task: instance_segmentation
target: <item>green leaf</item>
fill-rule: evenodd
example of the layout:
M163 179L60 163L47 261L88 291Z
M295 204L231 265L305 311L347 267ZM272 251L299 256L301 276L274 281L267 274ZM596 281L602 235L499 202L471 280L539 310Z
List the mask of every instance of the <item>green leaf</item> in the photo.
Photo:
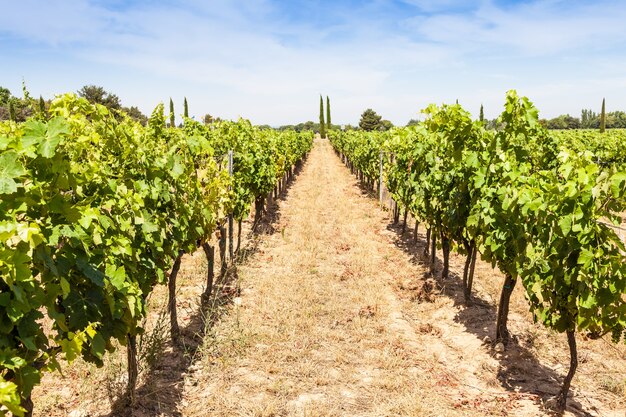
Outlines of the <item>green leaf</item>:
M96 333L93 337L91 341L91 353L95 355L97 358L101 359L106 351L106 343L104 339L100 333Z
M97 209L93 208L86 208L82 213L82 215L78 222L85 230L88 230L90 226L93 221L98 219L99 215L99 213Z
M576 262L580 265L587 265L592 261L594 257L594 253L592 251L588 250L585 248L583 248L580 253L578 258L578 262Z
M17 153L10 151L0 155L0 194L11 194L17 191L17 186L19 183L15 181L15 179L26 174L23 164L19 161Z
M110 283L118 290L122 290L125 286L126 274L125 269L122 265L118 268L114 268L116 267L112 265L108 265L106 269L106 274L109 279Z
M562 216L558 223L562 232L564 236L568 235L571 229L572 225L572 220L570 216Z
M173 167L171 172L173 179L177 179L184 173L185 169L184 165L180 163L180 158L176 157L175 156Z
M38 145L44 140L46 132L46 125L42 122L35 119L30 119L24 123L24 134L21 138L21 144L24 149L26 149L34 145Z
M16 384L12 382L7 382L0 376L0 405L4 406L9 411L15 416L23 416L26 410L20 406L20 398L18 392L18 388Z
M583 294L583 295L579 301L579 306L583 308L590 309L597 305L597 301L595 297L590 293L585 293L587 294Z
M5 307L7 307L8 306L11 299L11 295L10 292L3 292L1 293L0 294L0 306Z
M30 396L32 390L35 385L39 383L41 378L41 374L38 370L31 366L27 366L22 368L16 372L16 380L21 389L23 397L27 397Z
M27 148L34 145L38 145L37 151L45 158L50 158L54 155L56 148L63 138L70 133L69 126L63 117L57 116L45 124L34 119L28 120L25 124L24 136L21 139L23 148Z
M104 274L92 265L88 263L88 261L84 258L78 258L76 263L79 270L96 285L99 287L104 287L104 280L105 274Z
M47 135L51 138L55 138L59 136L64 136L70 134L69 126L66 120L62 117L58 116L48 121L47 130Z
M48 127L45 138L41 143L38 150L44 158L50 158L54 155L56 148L65 135L69 134L69 127L66 122L62 117L56 117L48 122Z
M71 332L70 335L71 339L63 339L59 341L59 346L60 344L62 350L65 355L65 359L69 362L71 362L77 358L81 354L82 350L82 341L77 337L71 337L74 336Z
M60 284L63 294L63 298L67 298L68 294L69 295L71 288L69 283L65 277L61 277L60 280Z
M622 195L626 192L626 172L620 172L613 175L610 180L611 184L611 190L613 197L617 198Z
M148 234L156 232L159 230L159 227L155 224L149 221L145 221L142 226L142 231L146 234Z

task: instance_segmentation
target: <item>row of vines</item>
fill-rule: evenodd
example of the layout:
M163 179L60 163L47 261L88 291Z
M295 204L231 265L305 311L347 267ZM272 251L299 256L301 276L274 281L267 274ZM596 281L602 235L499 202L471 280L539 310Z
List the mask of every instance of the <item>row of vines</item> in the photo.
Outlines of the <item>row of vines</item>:
M535 320L556 331L566 333L571 358L569 371L556 400L556 407L564 411L571 381L577 367L576 331L595 339L610 334L615 344L626 337L626 268L624 244L616 232L626 206L626 161L620 147L626 138L623 131L605 134L587 131L549 132L538 123L538 111L529 100L510 90L496 130L487 130L482 122L476 121L459 105L431 106L424 110L427 118L417 126L397 128L385 133L361 132L330 132L330 139L335 149L364 181L372 185L378 183L382 160L386 185L396 203L395 218L396 223L402 209L413 216L418 222L427 226L426 253L430 255L430 267L433 272L437 247L442 251L442 277L447 278L450 251L455 250L466 256L463 280L466 302L471 303L473 271L477 256L497 267L504 275L496 322L496 341L506 344L509 339L507 320L511 293L519 280L523 286L530 310Z
M70 362L79 356L100 366L105 354L120 344L127 346L129 362L128 400L133 401L137 374L137 336L144 332L141 323L146 314L146 298L157 284L169 284L173 340L178 336L175 308L175 279L181 256L202 247L211 263L214 251L209 242L217 229L223 230L229 217L232 255L232 222L247 217L254 201L258 220L267 196L285 181L312 146L313 134L256 129L246 120L205 125L186 118L182 128L167 128L162 104L155 109L146 128L123 115L69 94L56 97L47 113L39 112L24 123L0 122L0 414L24 415L32 412L31 392L43 373L60 369L59 358ZM210 269L203 297L210 295L213 275ZM220 253L224 261L225 243L220 242Z

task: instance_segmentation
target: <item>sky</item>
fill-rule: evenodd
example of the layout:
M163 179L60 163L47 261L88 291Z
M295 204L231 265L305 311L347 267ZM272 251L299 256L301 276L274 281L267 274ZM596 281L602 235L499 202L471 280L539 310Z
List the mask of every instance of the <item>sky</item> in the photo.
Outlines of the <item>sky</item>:
M63 92L75 91L87 84L99 85L119 96L124 106L136 105L147 115L157 104L173 98L178 113L182 113L183 97L187 97L191 115L199 119L205 114L231 119L244 116L256 124L284 125L319 119L319 94L330 97L333 124L357 124L361 113L368 107L395 124L404 124L415 118L423 118L419 111L431 103L459 103L476 117L482 103L487 118L494 118L501 112L506 91L512 88L532 100L546 119L565 113L578 117L582 108L600 109L602 98L606 97L607 111L626 110L626 1L534 0L519 1L489 0L468 1L452 0L293 0L163 0L0 0L0 85L19 95L23 79L32 95L48 98Z

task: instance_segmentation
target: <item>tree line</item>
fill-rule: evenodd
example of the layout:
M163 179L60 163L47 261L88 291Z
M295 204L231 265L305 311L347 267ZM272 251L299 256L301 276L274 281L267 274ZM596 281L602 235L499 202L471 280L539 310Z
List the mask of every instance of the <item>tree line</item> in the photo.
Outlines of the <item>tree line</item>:
M548 129L599 129L603 131L606 129L626 129L626 112L618 110L606 113L605 108L605 100L603 99L601 111L597 113L591 109L582 109L580 117L575 117L568 114L563 114L551 119L538 119L539 124ZM394 127L393 123L384 119L369 107L361 115L359 122L357 126L345 125L343 130L386 131ZM278 129L313 130L320 133L324 130L323 117L324 111L322 98L320 95L320 123L315 123L311 121L294 125L283 126ZM479 121L484 122L485 128L497 130L502 127L498 123L497 119L490 120L484 118L484 109L481 104L479 116ZM411 119L405 126L415 126L421 122L417 119ZM330 128L327 122L325 126L325 131L331 130L340 127L334 124ZM328 120L330 120L330 104L327 97Z
M476 120L458 104L437 106L431 104L424 112L427 118L417 126L397 129L389 133L349 132L331 132L329 139L341 157L365 185L383 182L395 201L393 208L395 224L404 210L403 233L409 212L416 220L413 238L416 242L418 224L427 225L425 251L430 271L434 276L437 247L442 253L441 286L449 276L449 254L454 249L466 257L462 281L463 295L467 304L472 304L473 270L478 257L499 269L504 276L495 326L495 349L503 350L511 338L507 324L511 294L517 281L521 282L534 320L557 332L566 333L571 365L558 396L545 402L559 411L564 411L571 382L578 365L578 354L575 335L577 331L592 339L610 335L615 343L625 338L626 301L623 296L626 286L626 265L623 261L624 245L618 233L626 203L626 170L618 148L623 131L602 132L602 130L549 132L539 124L538 111L528 99L511 90L507 94L503 112L497 120L497 129L485 129L485 120ZM600 128L606 125L606 112L601 112Z
M383 118L370 108L363 111L357 125L348 124L341 126L331 122L330 98L326 96L326 104L324 108L324 99L320 94L320 109L319 122L309 121L296 124L290 124L279 126L276 131L293 130L297 132L310 131L320 133L324 138L327 131L343 128L343 130L388 131L395 126L391 121ZM580 117L563 114L551 119L539 119L539 123L548 129L626 129L626 112L618 110L606 113L603 99L602 111L597 113L591 109L582 109ZM104 105L110 110L124 112L133 119L145 125L149 118L135 106L123 106L119 97L100 86L92 85L86 85L77 91L77 95L86 99L91 103ZM32 106L28 102L33 100L24 89L26 95L22 98L13 95L9 89L0 86L0 120L13 120L22 122L32 115ZM480 110L480 120L485 122L486 129L498 129L497 119L484 119L482 104ZM206 125L221 121L222 119L205 113L201 121ZM38 103L39 111L44 113L49 107L51 100L45 100L40 96ZM170 113L169 122L175 124L174 109L174 103L170 97ZM419 120L411 119L405 126L411 126L419 124ZM186 97L184 101L185 117L189 117ZM272 129L270 125L258 125L263 129Z
M580 118L571 116L569 114L561 115L549 120L541 119L539 122L549 129L599 129L601 124L601 116L589 109L582 109ZM606 123L605 127L608 129L622 129L626 128L626 112L622 111L615 111L606 113Z
M183 128L174 128L173 101L170 101L169 125L164 104L158 104L145 127L130 118L70 93L56 96L43 113L37 106L39 102L24 92L32 114L25 122L0 122L0 277L0 345L0 415L31 416L34 405L30 394L43 373L61 369L57 359L64 358L68 364L78 357L102 367L105 354L126 345L128 370L125 402L133 404L140 363L151 366L150 359L142 359L143 329L149 296L157 284L167 285L172 348L184 349L185 341L177 322L176 281L182 256L200 248L205 252L208 268L201 300L203 317L209 317L210 297L215 296L216 284L226 279L228 264L236 260L241 234L241 221L247 217L254 202L254 230L266 212L267 205L280 194L313 144L312 133L263 132L246 120L226 121L209 126L185 117ZM219 278L213 274L216 245L219 249L221 271ZM236 251L233 242L235 220L240 223ZM120 102L107 94L99 97L114 106ZM184 114L189 114L185 99Z
M33 115L33 107L30 102L36 101L39 112L44 113L49 109L51 100L46 100L41 96L36 100L29 95L25 88L23 97L14 96L8 88L0 86L0 120L13 120L17 122L23 122ZM141 112L138 107L134 106L127 107L122 105L120 98L116 95L107 91L102 87L94 85L86 85L76 92L78 96L86 99L91 103L103 105L113 111L121 111L125 113L133 119L145 125L149 118Z
M324 138L327 132L333 130L353 130L376 131L386 131L395 126L391 121L384 119L370 108L366 109L361 115L358 125L338 125L332 123L330 108L330 101L328 96L326 96L326 107L324 107L324 100L320 94L320 109L319 122L308 121L304 123L283 125L277 128L277 130L295 130L296 132L307 131L313 131L319 133Z
M539 124L548 129L557 130L580 129L599 129L602 133L606 129L626 129L626 112L618 110L607 113L605 99L603 99L600 113L597 113L591 109L582 109L580 117L575 117L568 114L563 114L550 119L538 119ZM487 128L498 129L497 119L485 121ZM481 108L481 116L480 120L482 121L482 105Z
M118 95L106 90L104 87L95 85L85 85L76 92L79 97L87 99L90 103L102 105L114 113L124 112L132 119L139 122L145 126L148 121L148 116L141 112L139 108L135 106L123 106L121 100ZM23 122L33 115L33 106L31 102L35 101L24 88L24 96L20 97L13 95L9 89L4 87L0 86L0 121L7 120L13 120L17 122ZM37 102L38 111L43 114L50 108L51 99L46 100L40 96ZM207 114L203 116L201 121L206 125L222 121L221 118ZM170 97L169 116L169 125L175 125L174 103ZM188 104L185 96L183 105L184 111L184 117L189 117L188 112Z

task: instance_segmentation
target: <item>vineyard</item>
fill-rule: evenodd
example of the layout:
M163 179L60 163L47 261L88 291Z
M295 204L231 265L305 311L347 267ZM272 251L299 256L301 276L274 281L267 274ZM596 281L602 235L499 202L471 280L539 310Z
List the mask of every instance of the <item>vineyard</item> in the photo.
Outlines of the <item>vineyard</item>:
M518 280L522 283L534 320L558 332L566 333L571 358L569 370L555 404L557 410L564 411L571 381L578 365L575 333L579 331L592 339L610 334L616 344L626 337L626 266L623 262L625 247L617 232L625 209L626 181L623 153L618 145L624 141L623 132L606 136L595 132L563 132L553 135L538 124L537 111L528 100L511 91L506 96L505 110L498 119L503 125L502 129L489 131L459 106L431 106L426 109L427 120L417 127L392 130L389 134L337 133L330 136L334 147L363 181L373 186L385 170L386 185L396 203L394 217L396 224L403 210L405 225L409 213L416 219L415 236L420 222L427 228L427 243L425 254L430 254L430 271L434 272L437 247L441 247L443 264L442 279L448 278L450 250L456 250L466 256L463 277L465 302L470 304L475 263L478 256L497 267L505 276L498 305L495 341L506 346L510 337L507 322L511 294Z
M0 402L5 410L19 416L32 411L31 391L40 380L43 372L60 371L59 356L71 363L77 356L100 365L105 354L114 350L118 341L128 351L128 401L133 403L137 373L137 336L144 332L140 325L146 313L146 300L156 285L168 285L172 340L176 345L179 334L176 312L176 278L182 255L201 247L213 264L215 249L208 244L214 232L219 229L221 266L226 267L226 235L230 239L229 252L232 260L234 221L241 220L254 201L257 221L264 211L264 202L285 183L312 146L313 135L257 130L248 121L224 122L208 127L187 118L182 129L166 127L163 105L157 106L145 128L132 120L69 94L57 98L47 112L41 112L23 123L7 122L0 125L1 195L0 223L2 291L0 377ZM209 298L213 284L213 271L209 270L203 296Z
M538 111L529 100L510 91L496 129L488 129L459 105L428 106L423 123L382 132L328 130L328 139L339 158L322 153L329 142L315 139L313 133L260 129L244 119L202 124L186 117L180 127L166 121L163 105L157 106L145 127L123 114L69 94L61 95L23 122L0 122L0 369L0 415L32 415L38 399L31 395L45 374L59 374L78 359L99 367L118 349L126 348L125 405L132 406L137 400L139 340L147 333L145 326L150 296L162 285L167 294L168 329L172 347L184 346L177 310L177 280L183 257L197 252L206 258L200 301L204 309L242 250L242 229L247 221L253 234L271 206L313 152L319 163L308 173L310 180L283 209L291 216L281 222L282 231L268 237L268 256L261 250L250 264L235 265L249 281L258 275L249 291L263 292L231 327L247 326L258 342L246 347L269 374L252 380L270 381L279 366L298 361L295 351L307 351L306 364L319 359L314 355L334 344L342 348L332 352L335 363L358 363L370 372L362 357L384 354L385 365L371 367L405 379L389 386L398 388L416 376L406 371L417 367L407 352L415 350L412 326L395 311L400 303L379 276L389 258L399 255L385 247L387 237L374 236L367 201L355 198L350 187L328 173L333 166L327 155L341 160L359 180L367 195L390 195L392 222L403 237L412 218L412 251L424 235L423 255L429 274L413 278L421 287L411 304L432 302L436 289L452 283L451 257L462 256L462 297L466 308L483 303L476 294L476 266L482 262L497 268L502 276L493 332L486 348L500 354L518 341L508 322L514 288L521 286L532 320L561 335L570 359L559 393L545 401L546 408L562 412L567 409L570 389L580 363L577 334L587 340L610 339L615 345L626 340L626 249L621 234L626 202L626 158L621 150L626 134L622 131L548 131L538 123ZM187 408L188 415L230 415L288 415L288 409L323 394L296 395L292 385L273 383L266 391L291 400L260 412L254 403L262 388L250 389L249 396L228 404L228 390L215 386L215 374L194 389L210 390L222 403ZM400 399L366 415L422 415L406 392ZM346 404L313 415L340 415L339 410L364 410L373 400L358 404L354 394L343 394ZM234 384L242 367L231 370L226 360L206 367ZM311 389L332 377L311 368L300 377ZM360 248L358 236L365 230L373 235ZM352 251L357 267L349 267L345 258ZM326 382L334 396L344 389ZM280 277L288 277L291 287L281 288ZM290 316L298 316L302 321L290 328ZM399 348L398 333L410 348ZM330 195L334 206L322 201Z

